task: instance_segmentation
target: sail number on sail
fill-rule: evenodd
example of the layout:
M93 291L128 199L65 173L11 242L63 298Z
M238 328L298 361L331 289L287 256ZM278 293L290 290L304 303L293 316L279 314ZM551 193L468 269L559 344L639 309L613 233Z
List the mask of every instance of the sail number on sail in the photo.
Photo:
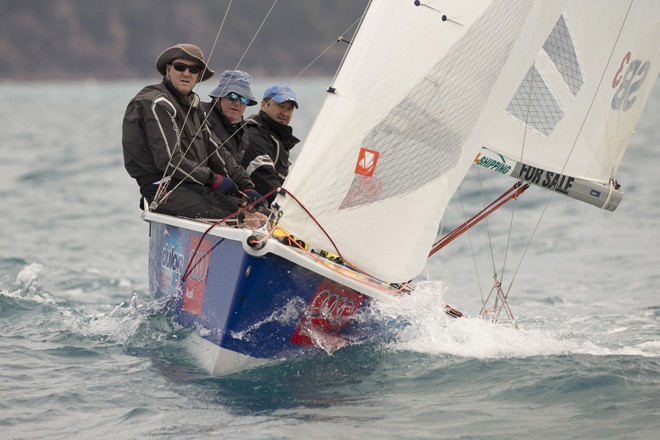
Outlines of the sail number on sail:
M619 110L628 111L638 98L633 94L640 89L649 71L650 63L649 59L643 62L638 59L631 60L632 56L630 50L623 58L612 82L612 88L618 88L612 100L611 107L615 110Z

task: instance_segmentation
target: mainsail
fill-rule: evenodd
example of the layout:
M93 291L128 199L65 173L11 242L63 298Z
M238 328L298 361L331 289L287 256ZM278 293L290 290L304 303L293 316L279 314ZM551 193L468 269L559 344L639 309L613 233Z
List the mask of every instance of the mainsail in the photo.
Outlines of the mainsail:
M333 251L333 243L346 260L368 273L389 282L402 282L412 279L423 269L444 211L478 151L507 105L561 14L564 1L507 0L458 2L442 1L415 2L411 1L372 1L329 95L284 186L291 195L278 196L276 201L282 212L281 224L288 231L323 249Z
M475 162L500 172L570 196L602 208L615 210L622 196L612 181L629 143L648 97L660 72L660 3L656 0L592 0L568 2L517 91L500 118Z

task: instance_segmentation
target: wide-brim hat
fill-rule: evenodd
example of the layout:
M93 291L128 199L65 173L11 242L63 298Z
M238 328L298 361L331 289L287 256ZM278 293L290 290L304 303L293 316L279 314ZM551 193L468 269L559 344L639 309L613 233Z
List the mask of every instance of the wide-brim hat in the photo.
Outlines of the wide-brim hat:
M257 101L251 89L250 85L252 78L248 73L238 70L226 70L220 74L219 82L218 86L209 93L209 96L218 98L224 98L230 93L235 93L246 98L250 101L248 106L256 105Z
M280 104L286 101L292 101L293 105L297 108L299 107L296 96L294 92L291 88L286 85L280 84L275 84L269 88L264 92L263 99L270 98Z
M162 52L157 59L156 64L157 71L164 76L166 75L166 66L176 59L185 59L199 63L202 70L202 75L198 82L204 81L210 78L214 75L214 71L209 68L205 62L204 55L201 49L193 44L182 43L171 47Z

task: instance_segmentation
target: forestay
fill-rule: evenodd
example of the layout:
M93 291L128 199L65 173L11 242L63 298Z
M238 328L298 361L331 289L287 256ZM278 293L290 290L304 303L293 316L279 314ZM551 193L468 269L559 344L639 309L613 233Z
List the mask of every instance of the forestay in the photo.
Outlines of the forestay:
M417 7L410 1L372 1L334 84L335 92L329 94L285 186L327 231L343 257L366 272L389 282L402 282L414 278L423 268L447 204L497 120L509 102L560 15L564 1L503 0L497 1L427 1L428 7ZM332 251L332 245L321 230L291 196L277 196L283 215L280 223L292 233L318 247Z
M484 162L499 171L564 193L592 204L612 210L617 206L619 200L599 199L601 189L596 186L579 182L588 191L571 189L577 179L604 185L606 191L628 146L647 99L660 72L660 3L656 0L591 0L569 2L528 71L520 87L501 116L486 144L487 148L504 156L498 165L497 157ZM511 161L525 163L516 165L514 170Z

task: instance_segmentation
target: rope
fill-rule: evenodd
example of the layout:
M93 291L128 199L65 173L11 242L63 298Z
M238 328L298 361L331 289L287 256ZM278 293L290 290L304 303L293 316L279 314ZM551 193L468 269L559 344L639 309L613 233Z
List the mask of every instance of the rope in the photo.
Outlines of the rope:
M281 187L282 192L285 194L290 195L307 214L315 223L320 229L323 233L328 239L332 245L334 249L342 260L347 263L347 260L345 260L338 248L330 236L327 232L323 227L311 213L291 192Z
M196 256L203 240L213 228L245 211L262 200L265 199L277 191L282 191L291 196L301 207L315 222L332 243L345 266L357 273L383 283L388 284L351 265L342 257L331 238L324 229L307 209L300 202L293 194L280 187L273 190L258 200L236 212L220 220L216 221L205 230L200 237L196 247L191 255ZM407 293L410 291L406 283L395 289L382 287L374 283L363 280L358 277L352 276L339 270L334 265L329 265L327 261L316 256L309 250L304 248L295 237L286 231L280 228L291 240L290 241L317 263L321 264L330 270L342 276L364 285L390 294ZM181 279L181 284L185 281L194 268L221 243L226 239L222 237L209 251L195 260L191 258ZM275 230L274 226L263 238L252 243L260 243L271 237Z
M216 221L207 228L200 238L193 255L197 255L197 252L205 236L214 228L224 222L233 218L246 211L253 206L254 206L274 193L278 189L275 189L270 192L259 199L243 207L237 211L227 216L222 219ZM191 269L192 259L189 262L187 267L182 278L182 282L185 280L194 267L194 265ZM211 250L217 246L216 244ZM198 261L195 265L199 263ZM221 241L225 239L223 238Z
M330 270L344 277L364 285L385 292L392 294L401 293L409 293L410 289L407 283L404 283L395 289L382 287L378 285L347 274L336 269L335 263L329 265L327 260L317 257L311 250L304 247L297 238L285 230L280 228L281 232L285 233L288 238L290 243L292 243L317 263L321 264ZM349 263L341 256L332 239L301 202L291 193L283 188L278 188L282 191L291 196L319 227L331 242L346 267L357 273L393 287L393 286L355 267ZM260 243L266 240L273 234L275 227L273 227L267 236L256 242Z

